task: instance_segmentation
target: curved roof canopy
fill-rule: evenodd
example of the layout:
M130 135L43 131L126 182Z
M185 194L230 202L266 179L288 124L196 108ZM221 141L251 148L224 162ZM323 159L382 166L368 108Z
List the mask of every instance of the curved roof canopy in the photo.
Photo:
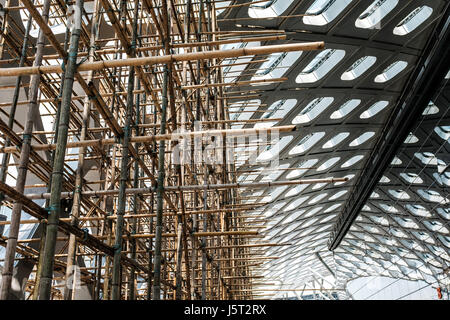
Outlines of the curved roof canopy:
M405 136L378 176L361 175L379 162L375 158L389 155L379 154L389 128L414 81L419 78L417 70L423 66L422 55L440 54L429 50L431 34L446 29L448 3L444 1L399 1L395 0L361 1L308 0L304 1L255 1L255 5L234 7L219 15L220 29L246 31L285 30L286 40L275 43L287 43L307 41L325 41L325 51L304 52L300 55L284 54L269 55L266 62L251 65L238 76L239 80L287 77L284 82L258 84L229 91L236 99L241 95L243 104L249 94L261 101L260 111L252 114L251 119L270 117L283 119L266 125L296 124L298 130L279 136L279 170L264 171L266 163L251 164L242 160L240 181L270 181L306 178L348 177L348 182L268 188L262 192L245 191L248 203L267 202L265 206L253 212L255 216L270 219L264 234L264 240L286 245L268 249L264 254L280 258L265 262L262 269L267 282L276 283L279 290L299 288L315 278L334 276L339 286L356 277L377 275L414 280L421 279L433 284L441 280L450 263L450 246L449 171L450 127L448 74L433 75L437 85L426 103L413 108L421 112L409 125L408 132L397 132ZM371 192L360 206L357 217L333 251L328 250L332 239L354 198L359 196L360 187L368 178L371 184Z

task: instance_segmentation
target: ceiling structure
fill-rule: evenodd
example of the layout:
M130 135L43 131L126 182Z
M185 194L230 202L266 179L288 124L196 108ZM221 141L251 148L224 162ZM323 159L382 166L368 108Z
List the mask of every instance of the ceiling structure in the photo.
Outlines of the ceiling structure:
M229 118L237 122L230 129L264 128L295 125L295 130L282 133L261 150L249 145L234 148L238 183L283 182L281 186L259 188L241 187L238 199L245 205L259 207L244 213L255 221L267 221L258 238L243 238L243 245L259 245L263 242L277 245L259 248L252 253L264 257L254 276L263 278L249 290L247 282L242 288L253 292L253 297L280 298L287 292L295 292L306 298L312 290L325 299L352 299L345 285L354 278L379 275L398 279L423 280L431 286L449 285L450 249L450 169L450 91L448 62L438 57L446 50L445 41L448 37L449 2L444 0L289 0L251 1L216 1L217 22L220 32L244 38L250 35L253 41L222 44L220 50L320 41L325 43L325 50L281 52L264 55L246 55L222 59L223 81L229 84L223 92L228 98ZM117 90L125 90L127 71L117 76L105 71L93 82L100 87L109 107L115 104L109 98ZM89 151L93 159L86 160L84 167L86 180L101 181L110 173L99 173L98 154L92 147ZM54 111L48 102L36 116L35 131L53 130ZM28 175L26 194L42 195L48 189L40 184L44 180L33 171ZM18 240L41 237L40 225L28 223L21 226ZM37 264L21 260L16 263L18 277L25 283ZM163 67L143 70L157 88L161 90ZM348 181L288 185L285 180L343 178ZM107 18L101 22L100 39L114 38L116 30ZM52 30L60 42L64 42L65 20L52 19ZM76 99L71 107L78 112L70 126L77 133L81 122L82 100ZM74 179L76 167L73 153L65 168L70 183ZM26 113L19 113L13 126L15 132L22 131ZM97 126L89 138L114 138L114 134L102 132ZM280 35L280 40L258 41L255 36L259 34ZM61 77L44 75L56 93ZM99 260L78 258L78 264L94 268ZM13 88L0 97L1 104L11 103ZM125 113L111 107L121 125L125 122ZM122 46L103 40L98 42L113 51ZM34 242L27 247L34 259L40 243ZM0 84L12 88L15 79L3 77ZM43 144L53 140L53 135L37 134ZM100 227L87 223L91 233L99 237ZM84 4L88 16L94 12L92 0ZM140 293L146 290L146 279L138 277ZM114 54L98 53L97 59L111 60ZM148 169L151 153L141 145ZM84 89L75 84L74 95L85 96ZM84 192L93 192L103 188L92 183ZM50 44L44 50L45 55L54 55L56 51ZM29 88L22 88L18 100L25 100ZM151 46L162 45L156 37L144 44ZM138 254L137 261L146 266L147 256ZM212 287L218 287L223 280L219 277L210 282ZM31 32L33 47L38 32L35 25ZM24 15L17 10L10 13L18 21ZM38 153L50 162L52 157L48 151ZM49 65L60 64L60 58L46 60ZM190 201L191 209L197 210L200 202ZM175 236L166 249L175 250ZM127 99L120 97L116 100L123 108ZM60 242L57 248L62 256L66 249ZM83 203L84 213L89 211L90 202ZM106 74L118 80L112 86ZM181 46L181 35L172 39ZM95 252L88 249L84 254L94 256ZM42 207L45 201L41 199L34 201ZM24 211L22 219L33 218ZM7 251L0 246L0 258ZM247 250L240 259L249 259ZM147 181L141 187L155 186ZM5 66L17 66L15 60ZM158 90L156 101L163 98ZM171 199L179 199L174 191ZM146 16L145 24L153 19ZM72 142L79 138L75 133ZM151 232L143 227L142 232Z
M218 21L222 30L285 30L287 39L278 43L320 40L325 42L325 51L304 53L299 56L277 54L267 57L268 61L254 65L230 75L244 81L263 76L267 78L287 77L285 82L266 85L252 85L238 90L253 94L264 106L261 112L252 114L252 119L266 116L268 107L273 117L282 118L276 125L297 124L297 131L281 135L282 143L273 147L279 155L280 170L264 174L242 173L240 181L288 180L300 176L304 178L347 177L350 181L319 185L284 186L267 189L262 192L247 190L248 203L271 201L262 209L253 213L270 219L269 226L264 232L266 240L290 245L268 249L266 255L280 257L264 264L262 273L268 283L276 282L276 290L266 297L280 297L284 290L301 292L309 282L335 277L340 298L349 298L344 289L347 281L359 277L378 275L425 281L434 285L448 283L450 237L449 184L449 138L450 122L447 72L433 77L438 84L427 103L420 106L420 115L411 122L409 134L404 139L380 178L370 176L375 187L341 242L332 252L329 248L338 220L358 182L368 183L363 172L374 165L371 156L385 136L389 123L396 115L409 81L415 78L430 38L448 23L448 1L349 1L254 1L254 5L233 8L221 14ZM261 158L261 164L242 164L238 170L262 169L265 165ZM393 130L396 136L404 133ZM411 112L413 105L405 108Z

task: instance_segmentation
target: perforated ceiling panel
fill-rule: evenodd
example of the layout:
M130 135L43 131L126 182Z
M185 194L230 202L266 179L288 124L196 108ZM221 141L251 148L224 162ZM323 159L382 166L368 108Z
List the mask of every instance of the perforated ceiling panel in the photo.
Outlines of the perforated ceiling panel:
M309 0L305 1L270 1L229 9L218 16L221 30L285 30L287 39L271 43L286 43L306 41L324 41L326 50L271 56L264 62L251 65L237 75L239 80L286 77L287 81L252 85L228 91L234 95L252 95L261 101L260 112L254 112L250 118L282 118L264 125L297 124L297 130L280 136L279 171L261 171L265 164L249 165L242 159L240 181L267 181L312 178L347 177L349 181L343 182L271 188L258 193L248 190L242 194L248 203L265 202L271 203L253 212L258 216L263 216L270 221L263 234L267 242L290 245L265 249L266 256L277 256L276 260L267 260L262 269L268 283L277 283L276 289L295 289L315 278L335 275L337 288L344 288L347 281L360 276L381 275L410 279L422 279L430 283L445 281L445 273L450 263L450 218L448 189L450 173L444 169L449 163L449 143L450 121L447 79L416 124L414 130L404 143L339 247L332 252L327 249L330 232L362 169L368 165L367 158L377 141L421 55L430 35L443 17L447 1L407 1L389 0L350 1Z

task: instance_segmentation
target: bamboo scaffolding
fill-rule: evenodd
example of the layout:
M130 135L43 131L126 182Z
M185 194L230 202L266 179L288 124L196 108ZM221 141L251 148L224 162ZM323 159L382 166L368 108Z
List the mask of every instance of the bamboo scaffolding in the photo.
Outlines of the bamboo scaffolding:
M40 76L32 76L30 82L30 98L29 109L26 118L26 123L21 147L16 188L19 193L23 193L28 170L28 166L30 153L31 134L35 119L34 115L38 106L37 102L40 80ZM20 202L15 202L11 214L11 224L5 256L5 261L2 276L2 283L0 293L0 299L4 300L9 298L13 273L13 266L16 246L19 233L22 205ZM38 42L36 52L36 58L34 62L34 66L38 66L42 64L42 59L44 39L44 32L40 29L38 37ZM50 0L44 1L43 11L44 21L48 20Z
M10 227L8 238L0 237L0 245L7 246L0 299L10 298L68 300L88 297L95 300L176 299L251 299L264 279L258 272L263 262L278 258L264 254L264 248L289 246L289 243L266 243L262 232L271 222L262 213L271 202L249 204L244 201L261 199L244 194L245 190L304 184L345 182L347 178L332 178L244 183L239 183L238 176L248 173L257 175L278 170L252 170L253 166L240 168L233 148L266 147L278 139L278 134L295 134L300 127L292 125L252 128L256 123L281 122L283 118L260 118L269 110L266 102L253 103L251 99L260 99L265 91L254 85L277 86L288 78L254 79L250 77L260 64L268 62L272 53L318 50L325 48L323 42L285 44L286 34L283 30L220 31L215 4L224 1L158 0L113 1L109 0L75 0L74 8L84 8L70 18L70 2L47 0L34 4L32 0L24 0L12 6L10 1L5 2L6 23L1 25L0 42L0 77L18 77L0 86L1 94L16 91L0 102L1 119L0 128L5 141L0 144L0 151L3 155L0 173L0 195L3 206L12 209L12 217L0 225ZM174 158L174 153L181 144L249 137L273 137L269 142L231 141L214 149L223 161L208 163L192 149L186 163L178 164ZM11 288L15 265L27 262L35 265L20 297ZM236 47L249 42L259 42L261 46L222 50L223 46ZM238 107L247 115L253 108L251 120L235 118ZM34 231L24 237L20 232L21 227L32 227ZM233 4L221 9L238 9L251 3ZM30 29L40 31L38 39L26 36ZM65 34L57 35L54 26L66 27ZM20 13L26 16L27 23L12 18ZM79 284L74 282L74 270L80 270ZM22 210L33 217L21 220ZM25 120L18 116L19 110L27 113ZM241 74L229 68L245 69Z

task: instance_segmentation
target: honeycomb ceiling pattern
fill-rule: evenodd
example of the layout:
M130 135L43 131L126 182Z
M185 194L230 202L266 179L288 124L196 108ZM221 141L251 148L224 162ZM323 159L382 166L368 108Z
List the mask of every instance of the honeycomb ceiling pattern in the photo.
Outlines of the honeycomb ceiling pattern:
M344 289L347 281L362 276L380 275L413 280L421 279L431 284L445 280L444 272L450 266L450 216L448 187L450 183L450 173L444 169L449 164L450 118L449 109L450 93L446 78L442 87L420 118L339 247L333 253L327 249L330 232L362 168L367 165L366 161L419 58L430 34L442 18L447 5L446 1L348 0L275 1L257 2L252 6L235 7L222 12L218 20L222 30L286 30L286 40L269 43L287 43L307 41L324 41L327 50L270 56L265 61L249 65L246 69L229 68L224 70L228 81L287 78L282 82L255 84L228 91L235 97L242 93L243 98L230 107L235 119L282 118L264 125L297 125L297 131L281 134L278 145L257 156L262 162L251 166L240 151L238 157L241 182L286 180L304 178L348 177L350 181L325 184L273 187L262 191L246 190L242 193L248 203L267 202L271 203L253 212L259 217L263 216L270 221L263 233L265 241L290 245L270 248L263 253L280 258L266 261L262 268L266 281L281 284L275 289L296 289L317 277L336 276L336 288ZM270 156L279 156L279 170L262 170ZM339 291L340 298L346 298L346 291Z

